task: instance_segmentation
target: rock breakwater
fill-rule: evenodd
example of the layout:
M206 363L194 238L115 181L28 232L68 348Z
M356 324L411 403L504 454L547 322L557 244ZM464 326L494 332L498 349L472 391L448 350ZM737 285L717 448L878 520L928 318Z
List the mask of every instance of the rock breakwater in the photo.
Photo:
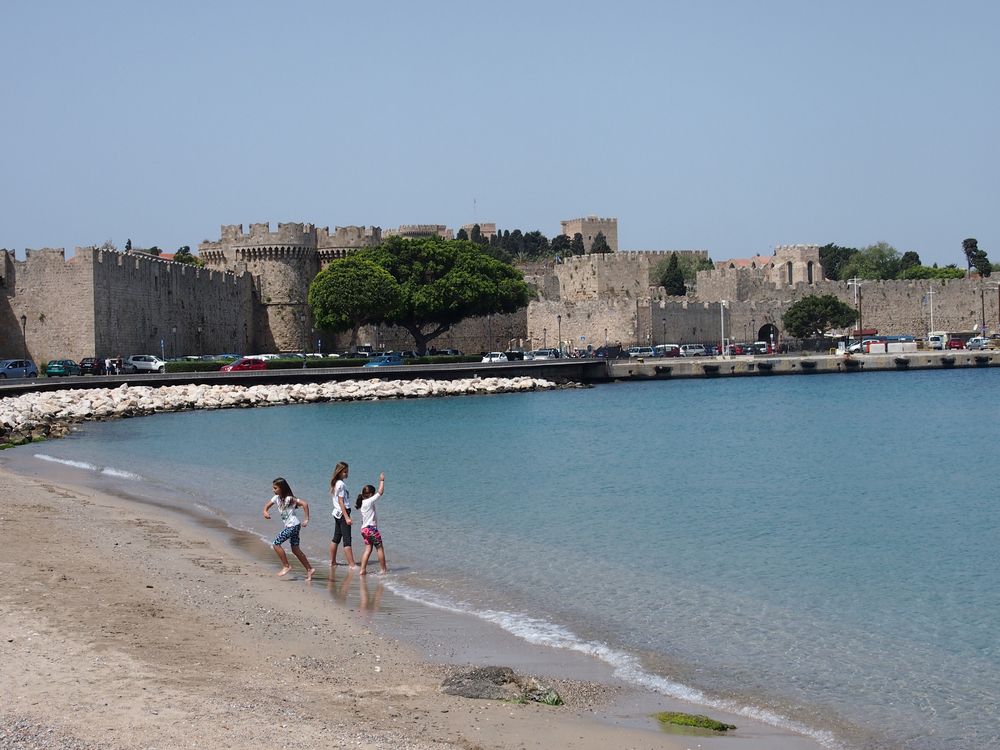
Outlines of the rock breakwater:
M112 389L84 389L36 392L0 399L0 442L8 446L65 435L73 423L150 415L154 413L204 409L240 408L320 402L432 397L520 392L557 388L557 384L546 380L528 377L475 377L455 380L383 380L379 379L320 383L255 385L251 386L192 384L156 387L123 385Z

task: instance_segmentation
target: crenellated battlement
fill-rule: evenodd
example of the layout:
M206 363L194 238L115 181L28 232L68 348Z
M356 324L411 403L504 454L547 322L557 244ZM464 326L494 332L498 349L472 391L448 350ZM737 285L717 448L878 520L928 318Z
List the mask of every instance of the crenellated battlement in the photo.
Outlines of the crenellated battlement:
M269 222L250 224L248 232L244 233L242 224L234 225L221 225L221 240L219 244L237 247L260 246L310 246L315 248L317 235L315 225L308 223L278 223L276 232L271 231Z
M238 247L233 250L235 259L242 262L261 261L306 261L315 259L317 252L314 247L300 246L269 246Z
M343 227L337 226L332 234L327 226L317 229L317 249L322 250L348 248L371 247L381 244L382 236L382 231L380 227L349 226Z

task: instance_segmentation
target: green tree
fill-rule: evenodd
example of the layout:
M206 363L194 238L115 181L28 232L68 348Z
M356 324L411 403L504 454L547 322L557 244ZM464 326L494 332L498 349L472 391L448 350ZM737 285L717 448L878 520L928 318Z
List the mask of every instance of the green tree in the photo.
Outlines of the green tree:
M372 260L355 253L345 258L335 260L328 264L310 283L307 300L317 327L334 332L351 331L351 347L356 345L358 328L363 325L381 322L387 318L401 301L401 291L397 282L387 270Z
M574 234L570 244L571 252L574 255L582 255L586 252L582 234L578 232Z
M480 246L488 244L488 239L483 236L480 225L477 222L472 228L469 239L474 244Z
M553 238L550 245L550 250L553 255L564 257L572 254L571 241L569 237L563 234L560 234Z
M901 272L898 278L906 280L937 279L952 279L965 278L967 272L952 264L944 268L932 267L921 265L910 267Z
M971 271L974 259L978 254L978 241L974 238L966 238L962 243L963 251L967 261L967 269Z
M181 247L175 252L173 260L176 262L183 263L199 267L204 267L204 261L197 256L191 253L189 246L186 245Z
M430 237L410 240L392 237L376 248L361 250L350 257L374 263L389 274L399 291L395 304L382 308L385 313L369 321L397 325L410 332L419 353L425 352L429 342L446 332L455 324L469 317L513 312L527 305L532 294L520 271L508 264L489 256L471 242Z
M916 267L921 265L919 254L914 251L906 251L902 256L900 260L898 277L902 279L902 274L911 268Z
M550 251L550 245L547 237L538 230L534 230L523 235L523 244L525 256L530 259L536 259L548 255Z
M880 242L867 247L852 255L840 270L840 279L845 280L856 277L863 279L895 279L900 271L900 253L888 243Z
M687 291L683 274L679 264L677 253L671 253L669 258L666 262L660 261L660 265L663 265L662 271L658 273L657 284L663 286L667 295L681 296L686 295ZM657 271L661 271L658 265Z
M821 336L832 328L842 328L852 324L859 318L856 309L832 295L810 295L799 300L790 306L783 316L783 323L787 332L796 338L807 338Z
M460 228L456 234L456 239L458 240L469 241L469 235L464 228Z
M839 246L835 244L831 243L820 247L819 252L820 260L826 279L837 280L842 278L841 273L842 268L848 261L853 256L859 252L857 248Z
M593 241L590 252L593 254L598 254L611 253L612 251L603 232L598 232Z

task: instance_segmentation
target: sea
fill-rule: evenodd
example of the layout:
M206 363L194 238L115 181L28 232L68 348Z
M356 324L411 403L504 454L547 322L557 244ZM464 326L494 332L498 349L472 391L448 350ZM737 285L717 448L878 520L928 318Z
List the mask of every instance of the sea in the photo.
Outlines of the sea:
M0 463L56 467L216 517L266 543L279 529L260 515L274 478L282 475L311 506L312 524L303 533L303 548L323 572L332 525L328 478L336 461L349 461L352 494L385 472L387 489L377 508L391 572L380 579L389 596L470 618L535 648L570 651L606 665L621 681L711 710L733 712L811 736L825 747L838 750L1000 749L1000 497L997 447L1000 434L1000 369L969 370L609 383L587 388L485 396L321 404L182 413L85 425L65 439L5 451Z

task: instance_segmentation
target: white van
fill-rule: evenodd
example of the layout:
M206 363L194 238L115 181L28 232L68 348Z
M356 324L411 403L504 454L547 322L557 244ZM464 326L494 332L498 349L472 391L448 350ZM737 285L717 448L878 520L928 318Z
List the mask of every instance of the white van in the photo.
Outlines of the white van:
M943 350L950 336L949 332L945 331L931 331L928 335L928 348L931 349Z

